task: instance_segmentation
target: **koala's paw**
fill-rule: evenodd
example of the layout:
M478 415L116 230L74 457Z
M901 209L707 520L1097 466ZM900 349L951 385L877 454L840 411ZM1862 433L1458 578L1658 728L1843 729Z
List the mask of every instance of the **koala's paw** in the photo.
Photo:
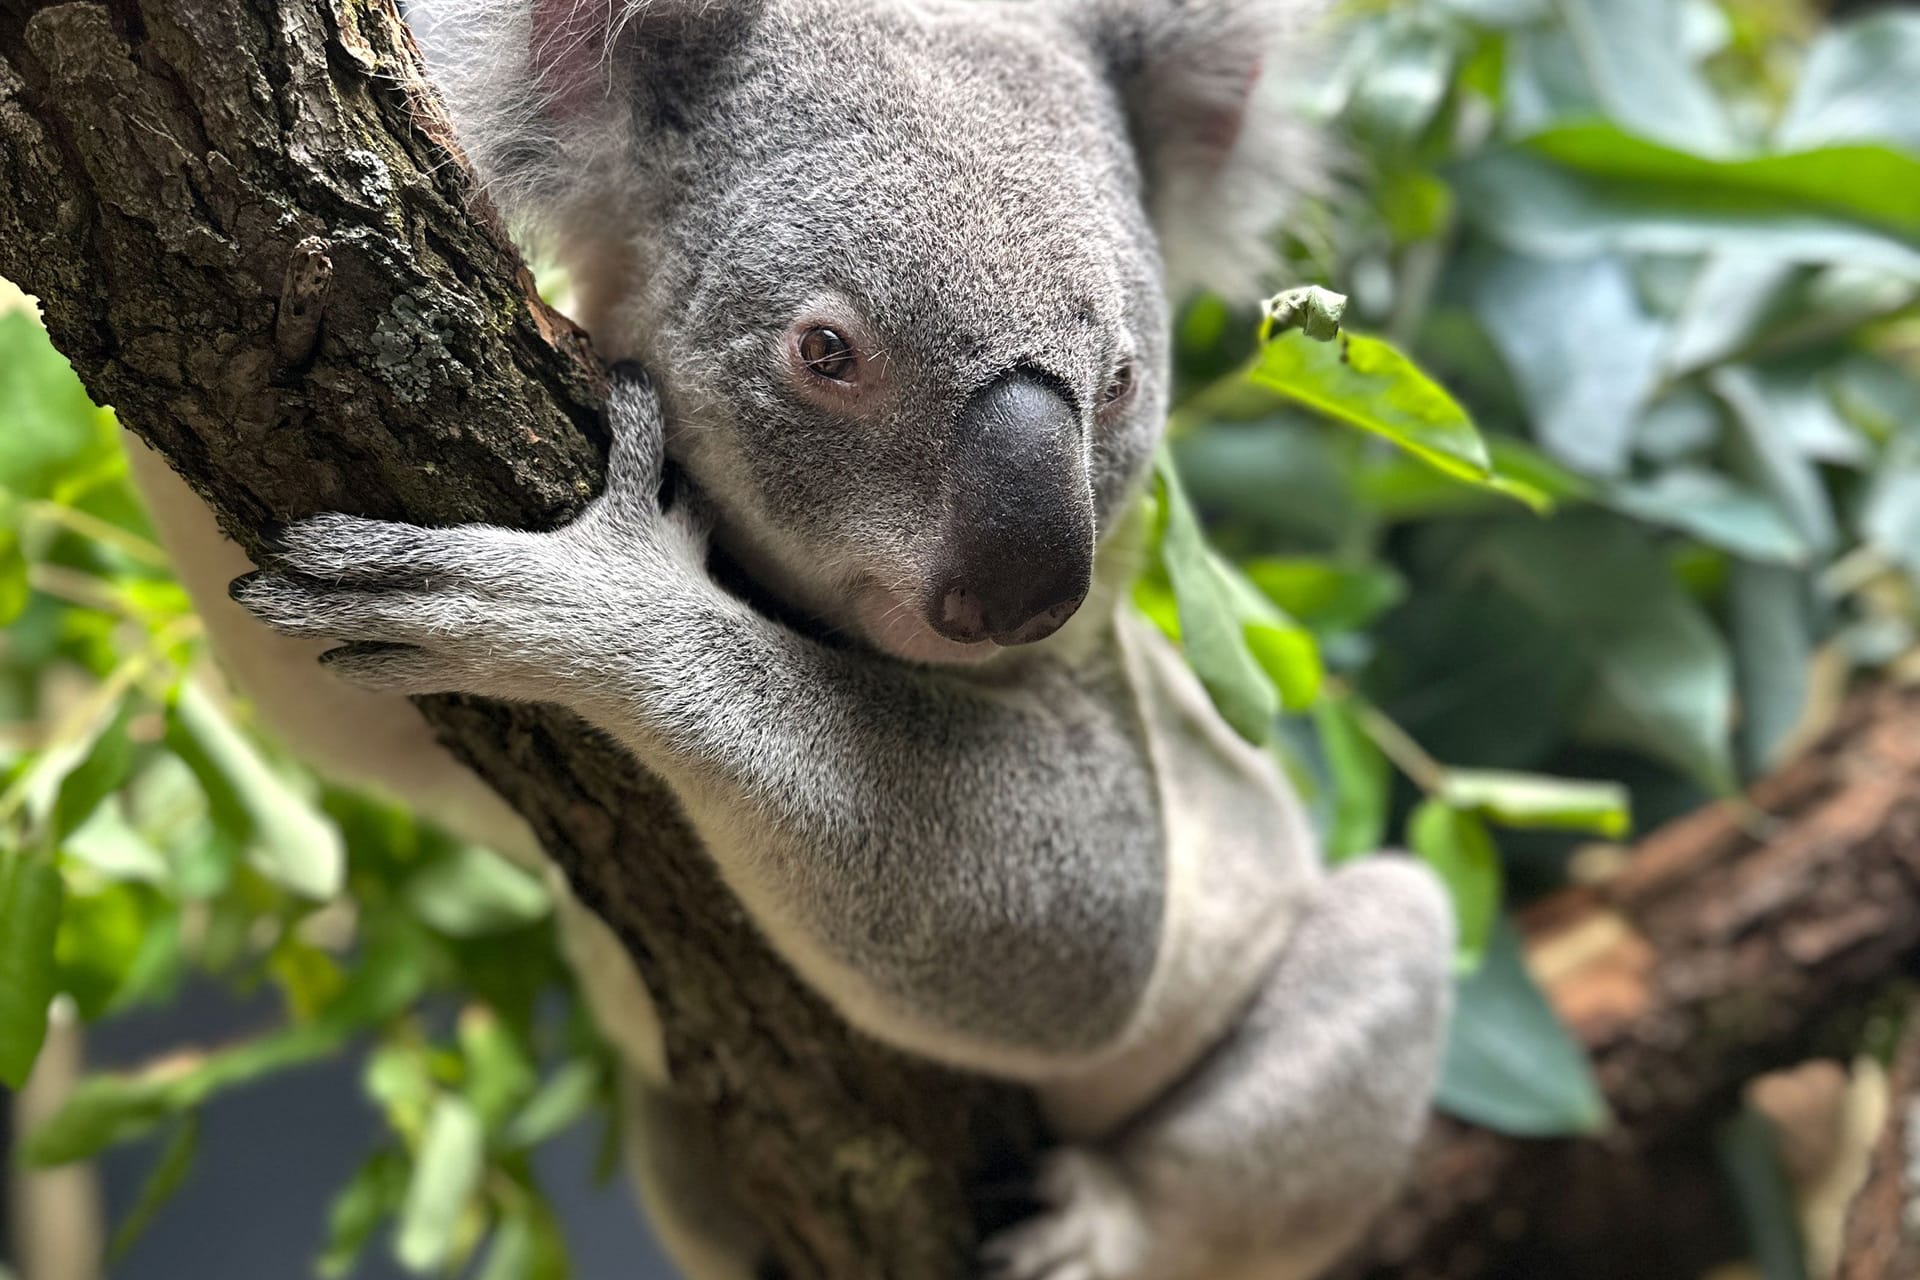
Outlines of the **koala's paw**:
M278 540L265 570L236 579L229 589L232 598L281 635L341 642L321 659L344 678L378 691L405 693L450 692L498 693L534 677L561 655L542 652L555 630L541 621L567 609L541 536L479 526L437 530L335 514L316 517L290 527Z
M1090 1150L1069 1148L1052 1153L1045 1160L1035 1189L1045 1207L1037 1216L990 1239L981 1251L988 1280L1147 1280L1149 1233L1138 1201L1111 1160Z

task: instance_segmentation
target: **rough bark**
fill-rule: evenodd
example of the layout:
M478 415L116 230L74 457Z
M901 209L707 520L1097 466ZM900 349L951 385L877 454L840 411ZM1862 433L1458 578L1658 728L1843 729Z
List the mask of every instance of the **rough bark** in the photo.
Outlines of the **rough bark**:
M1847 1054L1868 1007L1920 958L1920 689L1880 688L1856 698L1822 743L1752 788L1749 806L1713 805L1654 832L1641 842L1623 873L1600 887L1567 891L1536 906L1523 918L1530 962L1559 1011L1589 1050L1618 1124L1610 1134L1591 1141L1521 1142L1445 1120L1436 1124L1407 1194L1345 1276L1389 1280L1628 1274L1582 1268L1578 1256L1617 1253L1632 1223L1606 1201L1608 1184L1646 1185L1620 1172L1662 1144L1696 1135L1734 1104L1743 1081L1831 1049ZM1649 1278L1699 1274L1671 1261L1687 1241L1670 1239L1665 1260L1649 1259L1630 1274Z
M1907 1280L1920 1274L1920 1001L1907 1007L1907 1022L1890 1071L1886 1122L1875 1148L1866 1181L1856 1196L1847 1219L1842 1261L1834 1280Z
M93 395L168 457L249 547L268 526L328 508L438 525L477 520L540 528L565 519L597 488L605 445L598 418L599 376L581 335L539 302L506 237L476 206L392 0L109 0L108 4L0 0L0 273L42 298L48 328ZM905 1060L849 1033L759 942L660 785L561 712L443 698L422 703L442 737L522 810L585 900L613 924L659 997L672 1066L686 1095L716 1115L723 1157L792 1275L835 1279L961 1276L971 1239L965 1183L987 1152L1024 1144L1031 1128L1024 1099Z

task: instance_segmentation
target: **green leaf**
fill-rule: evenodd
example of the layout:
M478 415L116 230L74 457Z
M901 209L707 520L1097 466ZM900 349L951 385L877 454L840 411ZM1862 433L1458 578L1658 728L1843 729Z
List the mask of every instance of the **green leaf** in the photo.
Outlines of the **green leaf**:
M61 479L82 471L90 459L110 456L115 447L112 414L95 408L65 358L54 349L34 317L23 309L0 312L0 424L0 489L25 498L48 497Z
M453 937L481 937L523 927L546 917L551 910L551 897L539 880L492 851L467 844L430 863L407 881L403 892L409 905L427 924Z
M1781 383L1777 377L1740 366L1717 369L1708 379L1709 386L1730 406L1745 441L1749 466L1756 479L1779 504L1797 532L1813 551L1823 553L1835 547L1839 535L1830 499L1814 460L1787 429L1802 388Z
M1603 501L1613 509L1637 519L1675 529L1745 559L1779 565L1802 566L1810 559L1810 546L1770 499L1742 488L1719 473L1692 467L1677 467L1661 472L1645 483L1622 484L1608 490Z
M25 610L31 591L28 576L28 568L15 528L0 528L0 627L12 623Z
M1335 345L1282 336L1266 342L1248 374L1254 383L1336 420L1382 436L1451 477L1544 507L1545 499L1530 487L1507 481L1496 474L1484 442L1465 410L1442 388L1387 342L1365 335L1346 333Z
M54 805L53 838L62 841L90 817L103 799L120 788L131 773L134 759L134 746L126 731L134 709L132 699L123 699L116 712L103 726L76 767L62 780Z
M1517 934L1507 922L1498 919L1490 931L1482 965L1459 983L1437 1098L1438 1106L1456 1117L1509 1135L1535 1137L1599 1133L1610 1122L1584 1051L1572 1040L1526 970Z
M1869 144L1840 145L1782 155L1764 155L1741 159L1711 159L1647 141L1604 123L1568 125L1535 135L1525 146L1567 168L1608 181L1655 190L1671 188L1675 196L1702 207L1753 208L1833 214L1909 236L1920 235L1920 158L1885 146Z
M1728 1180L1748 1247L1763 1280L1809 1280L1806 1247L1800 1232L1798 1200L1782 1156L1774 1125L1762 1112L1746 1105L1715 1134L1715 1149Z
M29 1164L51 1166L87 1158L103 1149L146 1132L165 1119L199 1106L220 1092L245 1085L264 1076L313 1061L337 1051L345 1039L341 1034L320 1025L282 1029L207 1057L184 1069L172 1062L136 1075L102 1074L85 1078L52 1117L28 1138L24 1151Z
M1564 829L1591 832L1613 840L1623 837L1631 830L1630 802L1626 788L1616 783L1574 780L1538 774L1457 768L1447 770L1437 797L1456 809L1477 813L1494 822L1508 827Z
M177 1192L191 1171L198 1146L199 1126L197 1115L188 1113L176 1122L158 1158L141 1186L133 1206L115 1229L108 1250L109 1259L115 1262L122 1261L130 1248Z
M475 1280L566 1280L569 1270L564 1240L551 1213L540 1207L516 1205L504 1214Z
M0 1083L13 1090L23 1087L46 1037L49 1004L56 991L56 939L62 912L63 884L51 861L19 850L0 849Z
M1221 576L1219 562L1207 544L1170 461L1162 454L1157 464L1158 492L1163 522L1160 555L1177 600L1182 650L1221 714L1235 730L1252 743L1265 742L1281 705L1277 692L1249 646L1237 611L1234 593Z
M1781 149L1804 149L1842 141L1877 140L1920 152L1920 15L1888 10L1822 32L1809 53L1790 102L1782 116L1774 139Z
M329 1209L327 1240L315 1269L326 1280L342 1280L353 1273L359 1255L381 1222L400 1209L409 1180L405 1158L396 1150L387 1149L373 1155L338 1194Z
M1627 266L1613 255L1574 260L1547 260L1489 252L1472 258L1471 287L1475 314L1514 377L1529 410L1532 435L1552 456L1586 474L1614 475L1626 469L1636 423L1655 386L1667 325L1644 309Z
M1248 581L1286 614L1319 633L1361 630L1405 597L1406 583L1392 568L1374 563L1350 567L1321 559L1264 557L1248 560L1240 566Z
M1668 0L1555 0L1562 29L1603 112L1644 133L1693 150L1722 151L1732 144L1733 132L1718 100L1694 66L1686 38L1687 7Z
M1740 693L1742 758L1756 772L1780 762L1780 748L1801 721L1809 689L1816 642L1812 585L1806 574L1775 566L1735 564L1730 579L1731 621Z
M527 1049L493 1011L476 1005L465 1008L458 1019L457 1034L466 1069L465 1093L485 1128L492 1131L533 1091L537 1078Z
M466 1100L447 1093L435 1102L419 1149L400 1215L394 1254L404 1267L419 1275L443 1267L452 1258L461 1221L479 1187L484 1168L484 1130L479 1118Z
M1389 762L1359 722L1353 696L1322 698L1312 710L1322 756L1326 763L1333 799L1332 825L1327 835L1327 859L1333 866L1379 849L1383 843L1391 797L1392 774Z
M141 955L155 914L170 910L169 904L154 904L150 891L127 884L108 884L97 892L67 896L55 945L59 988L72 996L84 1021L92 1022L108 1011Z
M1266 300L1262 305L1263 319L1259 338L1264 342L1276 335L1296 330L1312 341L1330 342L1337 336L1349 301L1346 296L1318 286L1304 286L1282 292Z
M502 1137L508 1146L523 1149L540 1145L567 1129L589 1112L602 1097L604 1075L597 1063L587 1059L573 1059L557 1070L505 1127Z
M1730 738L1733 713L1733 672L1726 646L1706 616L1670 575L1666 562L1640 533L1615 519L1572 514L1549 522L1510 522L1485 538L1478 551L1479 566L1557 631L1566 647L1586 664L1592 680L1584 718L1593 737L1637 748L1672 763L1715 791L1729 792L1734 785Z
M1431 797L1420 804L1408 818L1407 845L1441 878L1453 903L1457 927L1457 967L1468 973L1481 963L1490 929L1499 911L1502 888L1501 864L1490 833L1478 815L1453 808L1443 800Z
M270 880L306 898L325 901L338 895L345 876L345 848L337 829L271 768L256 749L192 683L184 684L168 714L167 743L188 764L205 789L216 827L242 843L254 868Z
M1908 277L1920 277L1920 252L1903 237L1804 199L1670 183L1638 182L1565 167L1536 152L1510 147L1488 147L1448 170L1466 218L1505 247L1535 256L1580 258L1611 251L1670 254L1699 254L1724 251L1813 262L1849 262Z

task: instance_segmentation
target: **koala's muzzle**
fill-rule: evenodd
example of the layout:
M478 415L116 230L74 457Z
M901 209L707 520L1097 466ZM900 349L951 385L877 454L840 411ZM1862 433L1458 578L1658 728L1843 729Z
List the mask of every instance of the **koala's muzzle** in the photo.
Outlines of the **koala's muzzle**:
M1019 373L1006 376L977 394L960 415L953 459L951 502L926 601L927 622L942 636L963 644L989 640L1005 645L1029 643L1049 637L1072 616L1090 589L1094 548L1094 519L1079 416L1062 392L1036 376Z

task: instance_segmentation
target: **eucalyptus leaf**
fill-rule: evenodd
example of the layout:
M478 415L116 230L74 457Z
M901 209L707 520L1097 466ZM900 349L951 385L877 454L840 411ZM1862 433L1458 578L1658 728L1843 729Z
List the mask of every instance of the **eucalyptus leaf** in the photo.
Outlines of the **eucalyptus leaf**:
M1475 313L1514 376L1530 411L1533 435L1555 458L1589 475L1615 475L1626 469L1637 421L1656 384L1666 325L1642 308L1626 265L1613 255L1576 260L1542 260L1511 254L1488 254L1478 260L1472 285Z
M1453 478L1516 497L1538 507L1546 505L1546 497L1529 486L1498 476L1484 442L1465 410L1441 387L1386 341L1348 332L1334 345L1281 335L1265 343L1248 376L1257 384L1333 419L1381 436Z
M414 1274L426 1274L447 1265L452 1256L460 1223L479 1187L484 1168L485 1141L482 1123L472 1108L462 1097L443 1094L432 1107L402 1207L395 1242L395 1257Z
M1589 516L1507 527L1481 544L1477 564L1558 631L1592 673L1584 723L1595 737L1632 746L1670 761L1715 791L1730 791L1734 784L1731 748L1733 675L1730 654L1708 619L1670 576L1665 562L1641 535L1617 520Z
M1693 467L1676 467L1659 473L1645 483L1617 485L1608 491L1604 500L1609 507L1645 522L1675 529L1739 556L1757 562L1801 567L1809 561L1812 549L1774 500L1739 486L1719 472Z
M1539 256L1584 258L1607 252L1698 254L1726 251L1803 263L1846 262L1910 277L1920 277L1920 250L1905 236L1850 215L1827 200L1757 188L1735 191L1683 181L1640 181L1563 166L1534 150L1494 147L1481 150L1448 170L1462 211L1470 221L1508 249Z
M1563 829L1589 832L1611 839L1623 838L1631 828L1630 801L1627 789L1618 783L1589 781L1507 771L1452 768L1446 771L1436 797L1457 810L1479 814L1491 821L1509 827Z
M1510 1135L1526 1137L1597 1134L1609 1124L1609 1114L1583 1050L1574 1042L1527 972L1516 932L1504 919L1494 921L1480 967L1459 982L1437 1097L1438 1106L1456 1117Z
M244 844L251 864L267 878L309 899L326 900L338 895L345 875L345 848L337 829L302 795L282 779L254 745L231 724L214 703L191 682L184 684L168 714L168 744L187 762L206 789L217 826Z
M1846 141L1877 140L1920 152L1920 15L1891 9L1825 31L1814 44L1776 132L1775 142L1781 149L1802 149Z
M1500 910L1502 879L1498 852L1484 822L1476 814L1455 808L1443 799L1429 798L1416 807L1407 823L1407 844L1436 874L1446 888L1453 905L1457 930L1456 964L1465 973L1481 964L1490 929Z
M56 939L62 912L63 884L50 860L21 850L0 847L0 1083L16 1091L24 1086L47 1034L49 1005L55 993Z
M1314 724L1331 786L1333 812L1326 838L1327 862L1335 865L1380 849L1388 822L1392 779L1390 764L1361 724L1353 697L1324 698L1313 707Z

